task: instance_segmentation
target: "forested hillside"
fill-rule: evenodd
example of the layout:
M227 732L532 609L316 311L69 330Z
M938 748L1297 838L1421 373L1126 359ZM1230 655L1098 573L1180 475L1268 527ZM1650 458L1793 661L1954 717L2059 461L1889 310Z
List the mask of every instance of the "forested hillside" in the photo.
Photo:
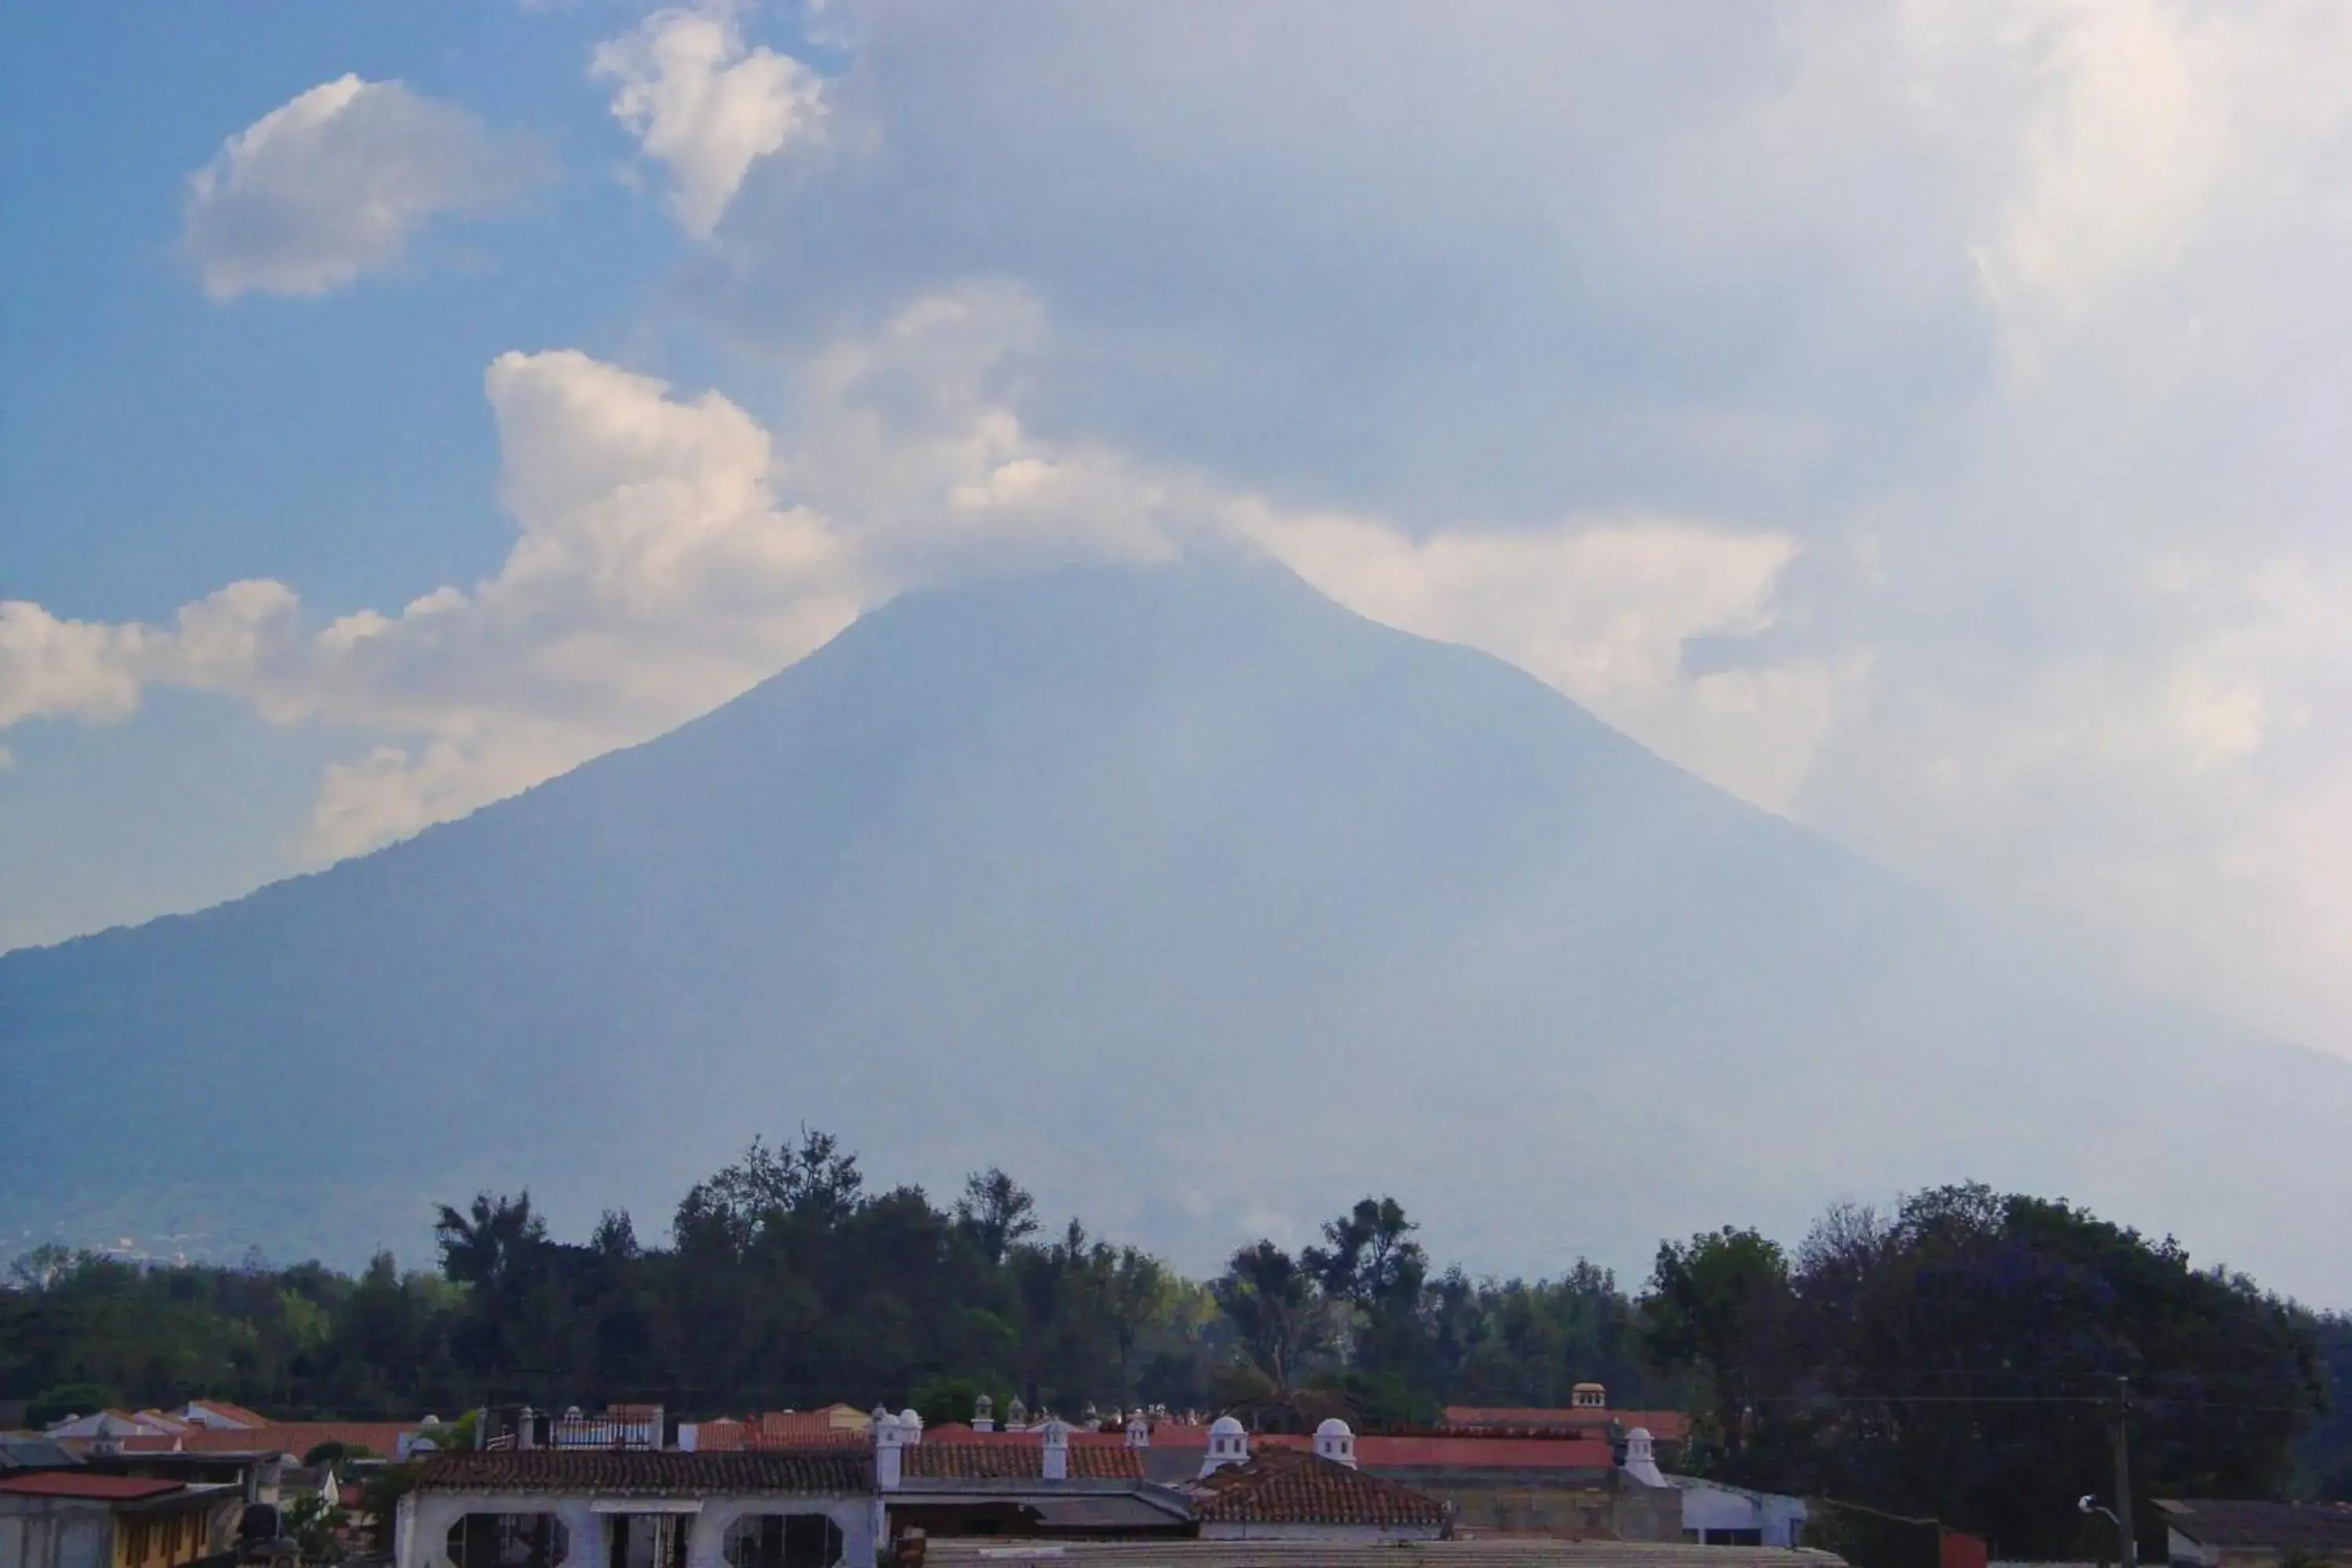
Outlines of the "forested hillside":
M438 1269L405 1272L386 1254L354 1279L320 1266L147 1267L46 1249L18 1259L0 1304L0 1394L37 1397L39 1415L217 1394L285 1415L447 1415L492 1399L556 1405L652 1398L689 1415L884 1401L961 1418L980 1392L1077 1414L1144 1403L1244 1411L1265 1426L1297 1426L1335 1411L1370 1429L1427 1426L1448 1403L1562 1406L1575 1381L1604 1381L1617 1407L1688 1406L1699 1416L1683 1467L1780 1489L1850 1499L1979 1529L2011 1552L2080 1550L2073 1498L2107 1485L2106 1425L2119 1377L2128 1377L2141 1495L2352 1495L2344 1423L2328 1404L2352 1373L2352 1330L2069 1205L1964 1185L1916 1194L1890 1215L1838 1207L1792 1247L1738 1227L1664 1244L1638 1291L1580 1260L1544 1280L1493 1279L1433 1265L1412 1219L1393 1198L1363 1199L1297 1252L1263 1240L1237 1249L1216 1279L1191 1281L1140 1249L1044 1220L1018 1182L990 1169L945 1206L915 1186L879 1190L834 1138L809 1132L782 1146L761 1142L688 1192L656 1237L615 1209L583 1241L556 1240L527 1195L483 1194L440 1211Z

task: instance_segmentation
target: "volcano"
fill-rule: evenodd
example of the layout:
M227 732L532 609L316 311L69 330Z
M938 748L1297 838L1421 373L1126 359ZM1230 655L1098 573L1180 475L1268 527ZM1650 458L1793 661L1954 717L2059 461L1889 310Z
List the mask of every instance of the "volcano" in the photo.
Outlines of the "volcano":
M359 1258L379 1242L415 1253L436 1202L528 1185L564 1235L618 1205L657 1232L681 1193L758 1133L834 1131L877 1178L952 1191L969 1170L1003 1165L1042 1203L1198 1270L1259 1233L1296 1239L1366 1192L1398 1195L1438 1257L1535 1274L1587 1256L1639 1272L1662 1236L1749 1222L1791 1240L1823 1204L1968 1178L2082 1202L2300 1292L2350 1300L2351 1066L2137 994L2064 955L1952 914L1915 888L1673 767L1517 669L1361 620L1268 563L1193 560L1158 568L1087 568L906 597L867 616L814 655L700 720L399 844L208 910L0 957L0 1242L181 1237L201 1250Z

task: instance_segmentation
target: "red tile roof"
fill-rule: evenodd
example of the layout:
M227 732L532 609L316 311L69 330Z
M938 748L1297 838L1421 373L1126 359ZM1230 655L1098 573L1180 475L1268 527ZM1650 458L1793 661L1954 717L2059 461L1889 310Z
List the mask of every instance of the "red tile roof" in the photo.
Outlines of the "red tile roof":
M740 1450L746 1446L746 1429L743 1422L730 1418L719 1418L695 1424L695 1446L698 1451L710 1452Z
M1680 1441L1687 1436L1691 1417L1685 1412L1666 1410L1621 1410L1590 1407L1491 1407L1450 1405L1444 1408L1443 1426L1449 1428L1592 1429L1614 1426L1625 1431L1641 1426L1660 1441Z
M1559 1436L1500 1436L1442 1434L1434 1435L1364 1435L1356 1440L1359 1463L1375 1469L1428 1468L1475 1469L1612 1469L1615 1462L1610 1444L1604 1438Z
M870 1443L870 1434L863 1428L835 1426L829 1412L842 1407L833 1406L815 1412L768 1412L749 1420L743 1425L742 1446L753 1448L793 1448L824 1444Z
M69 1472L49 1472L0 1479L0 1492L16 1495L84 1499L115 1501L142 1500L183 1489L182 1482L166 1479Z
M723 1495L772 1493L865 1493L873 1490L871 1460L866 1453L836 1447L796 1451L692 1453L671 1450L536 1450L440 1453L426 1459L416 1483L421 1489L583 1491L631 1495Z
M266 1422L253 1428L191 1429L176 1436L181 1452L257 1452L290 1454L299 1459L323 1442L338 1442L346 1447L365 1447L375 1458L396 1458L401 1439L422 1431L421 1424L413 1422Z
M272 1424L270 1418L241 1405L223 1400L198 1398L186 1403L206 1409L226 1418L250 1426L260 1426Z
M1533 1433L1510 1430L1446 1430L1362 1435L1356 1439L1359 1463L1372 1469L1433 1468L1473 1469L1613 1469L1616 1461L1608 1440L1589 1428ZM1152 1429L1151 1444L1158 1448L1206 1449L1208 1427L1169 1423ZM1311 1453L1312 1438L1301 1434L1252 1434L1252 1453L1276 1449ZM1124 1441L1118 1434L1076 1434L1073 1444L1097 1436L1113 1443Z
M929 1479L1043 1479L1043 1444L1034 1433L1010 1434L1011 1442L990 1441L998 1435L964 1433L959 1441L933 1442L928 1436L922 1444L901 1451L902 1475ZM1126 1447L1122 1439L1109 1444L1072 1444L1068 1453L1068 1475L1076 1479L1139 1480L1145 1478L1139 1451Z
M1203 1523L1227 1523L1399 1527L1436 1527L1444 1524L1448 1512L1442 1502L1403 1484L1309 1454L1279 1447L1255 1455L1245 1464L1221 1468L1195 1485L1195 1514Z

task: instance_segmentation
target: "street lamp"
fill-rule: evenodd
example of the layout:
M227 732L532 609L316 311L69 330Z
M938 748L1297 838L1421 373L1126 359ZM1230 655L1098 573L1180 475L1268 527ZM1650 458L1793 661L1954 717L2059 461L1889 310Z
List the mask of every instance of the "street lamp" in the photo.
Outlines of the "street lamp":
M2119 1547L2129 1550L2124 1543L2129 1541L2124 1521L2115 1510L2100 1503L2095 1495L2085 1494L2078 1500L2078 1511L2084 1515L2103 1515L2115 1524L2117 1530ZM2118 1563L2118 1568L2137 1568L2129 1561Z

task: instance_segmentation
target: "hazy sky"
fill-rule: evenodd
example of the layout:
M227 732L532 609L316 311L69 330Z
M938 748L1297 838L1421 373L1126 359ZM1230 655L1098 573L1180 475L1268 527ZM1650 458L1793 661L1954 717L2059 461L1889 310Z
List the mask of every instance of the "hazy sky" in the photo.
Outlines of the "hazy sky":
M14 7L0 23L0 946L199 906L411 832L706 710L908 584L1247 540L1367 615L1511 658L1726 789L2236 1017L2352 1054L2352 7L2132 3L1265 5L496 5Z

